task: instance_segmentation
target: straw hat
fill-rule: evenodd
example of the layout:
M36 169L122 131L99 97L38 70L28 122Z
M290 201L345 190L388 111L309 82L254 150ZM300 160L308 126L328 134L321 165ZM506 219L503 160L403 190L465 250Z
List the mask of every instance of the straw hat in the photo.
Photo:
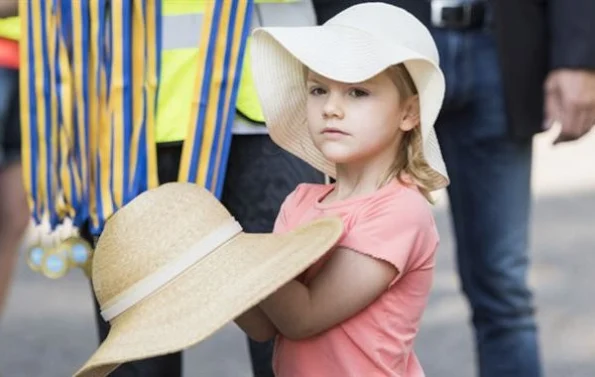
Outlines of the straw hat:
M102 311L102 316L112 324L108 337L75 376L105 376L122 363L178 351L196 344L265 298L307 268L334 246L342 233L342 221L338 218L320 219L285 234L246 234L223 206L206 190L196 185L187 183L169 183L140 195L110 218L98 242L93 261L93 287Z
M335 177L335 167L314 145L308 133L306 114L307 94L304 73L304 66L320 75L339 82L352 83L361 82L371 78L393 65L404 63L414 82L419 93L421 129L423 144L423 154L441 188L448 184L448 177L434 129L434 125L443 101L445 89L445 80L440 68L437 48L427 28L411 14L400 8L383 3L363 3L346 9L320 26L302 27L272 27L255 29L251 43L253 77L271 138L282 148L302 159L331 177Z

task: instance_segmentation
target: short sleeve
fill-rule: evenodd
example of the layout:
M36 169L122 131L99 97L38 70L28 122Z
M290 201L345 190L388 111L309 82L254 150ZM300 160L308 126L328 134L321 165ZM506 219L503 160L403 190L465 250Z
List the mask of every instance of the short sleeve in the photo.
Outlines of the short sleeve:
M294 191L287 196L281 206L275 222L273 232L276 233L284 233L292 229L296 226L302 212L310 206L316 195L318 185L308 184L299 184Z
M423 200L402 198L397 200L378 202L367 208L363 208L355 220L352 227L341 242L342 246L387 262L393 265L399 272L397 280L409 270L418 269L429 269L433 267L434 261L434 256L439 240L432 213L427 203Z
M292 209L295 204L295 195L296 191L295 190L286 197L281 206L274 225L273 233L286 233L289 229L288 215L291 213Z

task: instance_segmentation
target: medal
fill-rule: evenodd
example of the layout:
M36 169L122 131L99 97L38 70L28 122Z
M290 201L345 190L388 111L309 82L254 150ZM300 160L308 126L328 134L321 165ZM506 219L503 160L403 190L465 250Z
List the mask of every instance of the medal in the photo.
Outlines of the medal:
M35 272L39 272L41 268L42 260L46 252L45 248L39 243L38 244L34 244L28 248L26 261L30 269Z
M31 236L29 240L29 246L26 253L26 260L27 264L32 271L37 272L41 271L42 262L49 249L50 245L47 243L48 239L47 235L50 233L49 224L45 221L40 224L32 228L30 231Z
M84 239L77 235L76 236L72 236L63 241L63 243L68 249L68 255L71 267L77 267L81 268L87 277L91 276L92 249L90 244Z
M58 232L53 232L50 236L46 237L44 241L49 245L46 249L46 251L42 258L40 271L43 276L52 279L57 279L66 275L69 271L71 267L69 261L69 248L61 240Z
M81 268L87 277L90 277L92 248L90 244L84 239L80 235L78 228L76 228L70 218L66 218L59 227L60 247L67 253L68 263L70 268Z
M54 247L47 252L42 259L41 268L41 273L46 277L52 279L56 279L60 278L64 276L69 272L70 268L68 256L68 249L63 247ZM61 243L59 246L63 246Z

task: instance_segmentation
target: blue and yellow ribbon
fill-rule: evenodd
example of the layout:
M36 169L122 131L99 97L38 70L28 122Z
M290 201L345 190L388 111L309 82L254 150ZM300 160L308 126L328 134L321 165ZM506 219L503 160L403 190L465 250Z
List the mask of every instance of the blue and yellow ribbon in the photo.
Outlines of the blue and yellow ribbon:
M21 22L21 46L19 50L20 61L27 63L21 65L20 76L20 96L21 118L22 158L22 165L24 180L24 186L32 216L36 224L41 223L41 209L43 195L39 192L44 188L38 184L39 167L38 162L39 149L37 124L39 118L36 92L35 88L37 83L36 66L33 58L40 55L35 53L36 46L34 42L36 35L40 35L38 29L39 22L33 22L39 19L38 8L34 9L33 5L26 2L19 2L19 11Z
M54 80L57 88L59 144L58 166L60 173L58 184L60 194L58 212L60 219L67 217L74 220L74 224L78 227L83 226L82 222L84 211L83 207L82 162L80 162L80 149L85 149L86 140L78 138L79 131L75 112L80 112L79 106L75 106L74 95L77 90L69 57L73 50L68 47L72 45L72 14L69 2L63 1L58 4L55 10L58 27L56 31L56 39L55 68L56 76ZM75 69L81 69L75 65Z
M157 115L157 103L159 83L159 79L161 71L162 31L162 1L149 1L145 3L146 63L145 94L146 102L145 109L146 119L144 136L146 140L146 167L140 172L147 175L140 182L137 189L140 193L145 188L153 188L157 187L159 183L157 169L156 135L155 131ZM145 180L147 184L141 184Z
M206 8L201 35L195 91L191 121L183 149L178 180L193 182L205 187L219 197L221 194L231 138L231 131L235 114L235 103L245 47L249 32L254 0L231 0L229 1L210 1Z
M89 226L93 235L98 235L111 214L146 189L157 185L156 153L154 135L156 103L160 70L161 1L137 0L130 2L114 2L106 0L32 0L19 3L22 32L20 55L22 69L21 84L23 157L25 186L33 217L46 244L51 244L51 250L45 253L41 244L35 249L32 267L51 277L57 277L64 273L65 250L72 250L70 258L81 267L88 259L77 237L80 227ZM40 265L42 258L48 263Z
M155 187L157 183L156 153L154 135L157 90L160 65L161 5L149 0L136 0L132 2L109 2L98 0L91 0L93 45L90 52L96 56L93 76L97 103L92 106L96 117L91 128L93 137L96 141L93 147L94 196L91 201L94 208L92 234L99 234L105 222L113 213L149 187Z
M213 163L210 174L210 181L207 181L207 186L219 196L222 192L231 141L232 131L236 110L236 103L241 76L247 42L250 32L253 7L252 3L246 1L246 6L239 5L237 11L233 13L231 18L235 21L235 25L230 24L230 28L228 31L228 44L226 54L226 61L231 77L228 83L229 88L224 99L225 103L225 110L218 114L223 117L222 122L224 126L220 128L220 132L217 136L214 141L215 148L212 149L210 158ZM230 41L230 36L233 36Z
M160 68L161 44L161 18L161 2L142 0L134 0L132 16L132 66L131 77L134 96L132 98L132 136L130 152L130 178L128 190L133 196L150 188L156 187L158 183L155 138L156 101Z
M87 220L91 209L89 201L90 200L91 172L90 159L91 155L90 148L90 100L91 96L90 87L89 66L90 54L90 24L89 1L63 1L64 9L68 9L70 4L70 25L65 25L65 44L73 62L71 66L72 70L73 82L75 96L73 100L75 110L73 116L73 157L76 162L76 171L74 166L70 165L72 175L79 176L80 193L79 202L75 212L74 225L81 228Z
M89 100L91 113L90 126L92 184L91 193L91 232L95 235L100 234L106 219L113 213L115 209L111 187L112 159L112 126L109 112L108 101L111 68L109 64L110 56L111 39L109 34L111 30L110 24L111 20L107 18L107 0L90 0L90 10L91 20L90 24L91 36L90 46L91 56L89 61L91 84L91 92Z
M20 3L20 11L23 29L22 41L24 42L20 52L23 71L21 76L22 126L22 156L25 178L24 182L33 217L37 224L45 222L52 228L59 222L56 210L57 175L56 160L58 148L58 120L56 88L53 83L55 62L53 56L56 46L56 26L53 2L31 1L30 4Z
M66 255L57 251L56 247L60 240L57 230L65 218L74 216L80 194L79 186L73 168L76 163L71 154L73 148L72 133L72 86L68 53L65 45L67 37L68 11L60 1L32 1L27 4L20 4L20 11L24 35L21 41L21 64L25 73L21 78L21 97L24 101L21 116L21 121L25 185L36 226L35 243L30 249L28 263L35 270L40 271L49 277L58 277L69 269Z
M132 61L131 72L131 83L134 94L134 100L131 104L132 114L132 131L130 149L130 162L129 164L130 178L127 182L127 186L126 190L131 193L135 192L140 188L141 182L146 181L142 179L146 166L145 162L147 149L143 147L147 145L146 136L146 119L147 111L144 101L139 100L147 97L146 86L147 70L145 56L147 52L146 43L147 35L145 21L145 9L146 5L144 0L134 0L132 6L133 6L132 19L132 46L131 57Z

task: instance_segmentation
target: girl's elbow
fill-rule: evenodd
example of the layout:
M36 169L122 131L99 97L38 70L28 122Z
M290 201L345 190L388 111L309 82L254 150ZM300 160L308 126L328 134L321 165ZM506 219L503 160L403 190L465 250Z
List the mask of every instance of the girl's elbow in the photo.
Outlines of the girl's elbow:
M295 341L304 340L312 337L318 335L321 331L311 327L303 326L289 326L284 329L279 329L279 332L286 338L290 340Z
M277 333L277 331L273 329L268 329L270 330L250 333L247 334L250 339L256 342L264 343L272 340L276 337Z

